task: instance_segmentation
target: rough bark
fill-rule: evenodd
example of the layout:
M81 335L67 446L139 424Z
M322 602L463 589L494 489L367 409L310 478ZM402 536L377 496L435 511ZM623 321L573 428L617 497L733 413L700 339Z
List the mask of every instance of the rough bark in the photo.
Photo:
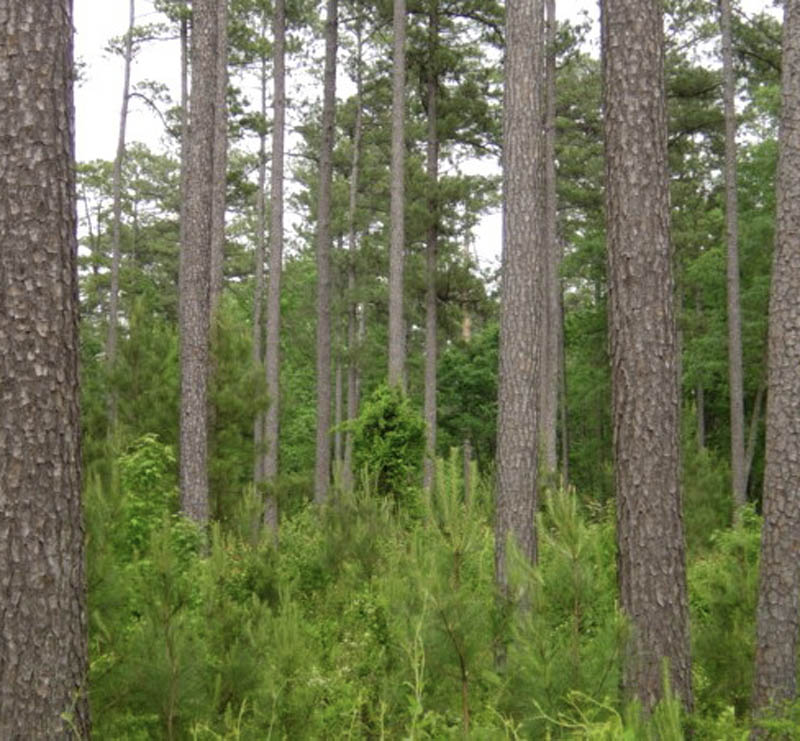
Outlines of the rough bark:
M532 562L536 560L534 517L537 501L538 406L535 390L539 378L541 330L540 326L543 307L542 276L544 189L542 170L543 149L542 112L543 99L540 81L543 76L543 6L541 0L508 0L506 7L506 44L503 143L503 238L498 395L497 482L495 569L498 586L504 593L508 588L507 541L512 536L524 556Z
M782 82L782 109L780 121L777 191L777 228L769 311L768 392L766 423L766 457L763 508L764 520L762 536L753 704L757 711L795 700L796 689L800 531L800 335L800 234L800 0L787 0L784 7Z
M736 84L733 63L731 28L731 0L720 0L720 12L724 79L723 92L725 127L725 178L726 202L727 279L728 358L730 409L732 486L735 510L739 510L745 504L747 485L745 467L743 387L742 351L738 243L738 226L736 118L735 104Z
M438 204L439 157L438 114L439 78L436 59L439 42L439 27L438 4L434 3L433 8L428 15L428 76L426 88L427 114L426 171L429 191L428 200L429 223L426 236L426 321L424 380L424 417L426 425L426 444L423 483L424 489L431 490L434 484L436 466L437 386L438 331L437 322L437 295L436 286L439 227Z
M90 729L87 696L87 612L81 491L78 370L78 295L74 148L72 6L70 1L8 0L0 5L3 34L0 80L0 219L3 237L0 253L0 480L0 657L0 739L61 739L74 737L61 715L66 713L80 738L88 738Z
M112 182L113 215L112 238L112 254L109 303L109 321L106 342L106 360L109 371L113 371L116 360L119 304L121 249L120 241L121 223L121 190L122 170L126 149L126 133L130 92L130 82L133 52L133 33L135 22L135 0L129 0L129 22L123 56L124 67L122 100L120 113L117 148L113 167ZM116 394L112 389L109 393L108 406L109 430L115 426L117 413Z
M555 93L556 61L555 57L556 29L555 0L545 0L546 21L545 28L545 134L544 167L545 213L544 222L545 308L546 330L542 345L541 383L539 384L542 467L549 481L554 477L558 466L557 433L560 351L559 345L561 316L559 271L560 267L560 246L557 236L557 226L555 142L556 106Z
M684 540L679 482L679 403L677 337L669 232L669 207L667 157L667 127L664 82L663 4L658 0L603 0L602 7L602 40L605 89L607 218L612 382L613 445L616 494L620 605L632 624L623 674L625 695L638 698L646 710L651 710L663 694L662 677L664 659L668 661L673 690L688 709L692 706L691 671Z
M404 385L405 347L405 337L403 309L405 231L404 227L405 197L404 186L405 134L406 20L406 0L394 0L393 11L393 31L394 35L392 91L393 95L392 108L390 214L391 231L389 265L389 338L388 381L390 385Z
M322 140L320 156L320 180L318 202L317 241L317 329L316 348L317 418L314 497L317 504L324 503L328 497L330 480L331 374L331 268L330 263L331 241L331 201L335 112L336 72L336 58L338 39L338 0L327 0L325 40L326 44L322 122Z
M180 363L181 369L180 450L180 475L181 505L183 513L197 522L206 523L209 513L209 499L207 461L208 441L208 417L207 396L209 356L211 250L213 186L215 124L217 0L193 0L192 9L191 118L187 148L184 241L181 247L179 274Z
M278 524L277 500L274 490L279 468L280 359L280 303L284 233L284 151L286 108L285 76L286 32L286 0L275 0L273 26L273 73L274 77L272 159L270 194L270 242L265 369L266 388L269 405L266 413L264 441L266 448L264 464L264 478L268 487L265 503L264 523L272 532L277 532Z

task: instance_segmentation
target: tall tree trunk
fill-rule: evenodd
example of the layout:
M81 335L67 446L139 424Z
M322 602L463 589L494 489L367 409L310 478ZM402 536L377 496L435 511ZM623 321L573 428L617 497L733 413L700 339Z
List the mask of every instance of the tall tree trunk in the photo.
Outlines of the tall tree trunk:
M704 389L702 381L698 380L695 390L695 400L696 412L697 432L696 430L698 447L701 451L706 445L705 403ZM702 313L703 307L699 290L695 292L695 311L699 317Z
M430 221L426 236L426 319L424 387L424 416L426 424L426 452L425 456L423 486L430 491L434 484L436 465L437 387L437 328L437 292L436 287L439 226L439 199L438 195L439 161L438 110L439 82L437 53L439 44L439 27L438 2L434 2L428 17L428 41L427 118L426 171L429 191L428 206Z
M126 132L130 94L130 82L133 52L133 32L135 24L135 0L129 0L129 24L125 40L124 57L123 89L119 123L117 149L113 167L112 184L113 214L111 280L109 303L109 320L106 344L106 361L109 372L113 372L116 361L120 282L121 246L120 242L121 220L121 190L122 170L126 149ZM115 427L117 415L117 400L112 381L109 392L108 405L109 432Z
M3 59L0 92L0 220L4 230L0 256L0 396L0 551L4 559L0 580L0 739L60 739L89 737L87 611L84 547L85 536L81 500L79 389L78 384L78 295L73 96L73 17L71 1L9 0L3 3Z
M727 266L728 367L729 377L732 482L734 506L737 511L745 504L747 483L745 469L743 383L738 242L738 225L736 119L735 103L736 85L733 64L731 29L731 0L720 0L720 4L724 81L725 155Z
M404 227L405 197L404 191L405 129L406 31L406 0L394 0L393 17L394 46L393 51L391 169L391 195L390 212L391 232L389 266L389 340L388 381L390 385L404 385L405 349L405 336L403 312L405 231Z
M331 274L330 263L331 241L331 201L335 112L338 0L327 0L326 25L325 35L326 45L322 123L322 140L320 156L320 181L318 203L317 244L317 339L316 343L317 409L317 420L314 497L317 505L327 501L330 481L331 373Z
M348 356L347 381L347 420L353 420L357 417L359 404L358 395L358 304L356 297L357 221L358 190L363 123L363 34L362 30L363 18L359 16L356 22L356 107L352 151L348 214L348 265L347 278L348 300L348 323L347 334ZM342 487L346 492L353 489L353 431L348 428L345 433L344 458L342 476Z
M619 576L621 607L632 623L623 676L625 694L638 698L646 710L651 710L663 695L663 661L668 660L672 687L687 709L692 707L690 644L684 544L679 475L679 400L677 338L670 244L664 56L663 13L661 0L603 0L602 7L602 41L605 88L607 215L614 446Z
M208 448L208 412L207 397L209 358L210 297L213 183L215 130L217 1L213 0L194 0L192 7L192 51L191 120L187 150L187 162L184 242L181 246L179 289L181 391L180 428L180 472L181 506L184 514L199 523L207 522L209 513L207 456Z
M796 698L799 578L798 553L800 546L800 403L800 315L797 298L800 293L800 242L797 237L800 230L800 0L786 0L784 7L782 89L777 186L777 229L769 312L768 396L766 422L766 458L763 507L764 521L762 535L753 705L758 712Z
M226 195L227 153L227 87L228 79L227 60L228 56L227 29L227 8L228 0L216 0L216 60L214 102L214 144L211 248L210 306L212 327L216 324L216 315L223 287Z
M273 73L274 77L271 191L269 277L267 315L265 371L266 387L269 405L266 413L264 441L266 448L264 466L264 478L268 488L265 503L264 523L275 534L278 528L278 512L276 495L274 490L279 468L280 361L280 304L284 234L284 152L286 107L285 76L286 32L286 0L275 0L273 30Z
M267 56L263 54L260 61L260 109L262 120L262 126L259 136L259 155L256 234L255 247L252 356L253 367L260 368L264 361L264 315L265 281L264 268L267 221L266 216L266 156L267 82ZM254 440L254 482L259 491L265 480L265 468L266 450L264 446L265 412L259 412L255 417L253 430ZM261 35L265 38L267 29L266 12L262 17ZM277 61L278 55L277 42L274 43L274 54Z
M555 159L556 91L556 24L554 0L545 0L546 21L545 96L545 135L544 174L545 205L544 228L545 303L546 333L541 345L543 355L539 391L541 416L540 423L544 472L549 480L553 479L558 467L557 434L560 350L559 345L561 313L560 306L560 282L559 278L560 246L557 235L556 172Z
M504 199L498 397L497 485L495 561L496 580L503 593L508 589L507 540L512 536L526 558L534 563L537 555L534 519L537 502L538 406L534 390L539 379L542 334L538 320L543 306L542 223L545 196L542 173L544 152L541 81L544 72L543 5L541 0L508 0L506 7L506 47L503 141L503 183Z
M759 426L765 395L766 397L766 387L763 381L757 389L754 405L750 422L745 455L745 478L749 488L750 476L757 443L759 436Z
M337 359L335 371L334 402L334 422L333 463L334 481L340 485L342 468L343 454L343 440L341 427L343 420L343 372L341 359Z

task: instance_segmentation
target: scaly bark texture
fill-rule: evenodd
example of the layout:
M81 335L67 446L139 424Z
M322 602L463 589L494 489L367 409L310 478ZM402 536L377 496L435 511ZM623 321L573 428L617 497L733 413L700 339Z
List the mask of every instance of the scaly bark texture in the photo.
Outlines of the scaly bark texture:
M537 555L534 522L537 498L538 404L536 386L539 378L542 307L544 189L542 167L544 147L541 82L544 70L543 7L541 0L508 0L506 7L506 44L503 143L503 237L498 396L497 482L495 568L498 586L504 593L508 588L507 540L513 537L524 556L534 563Z
M728 356L730 408L732 486L735 510L739 510L746 502L747 480L745 458L742 351L738 241L738 224L736 118L735 104L736 84L733 62L731 24L731 0L720 0L720 11L724 84L723 89L725 128L725 176L726 198Z
M130 82L133 52L133 33L135 22L135 0L129 0L129 23L125 43L123 60L124 64L122 100L119 123L117 148L112 175L113 222L112 233L112 257L110 281L109 310L109 321L106 342L106 360L109 371L113 371L116 360L120 285L119 280L121 257L120 235L121 229L121 190L122 168L126 151L126 133L130 92ZM108 402L109 430L113 429L116 422L117 411L116 394L111 390Z
M192 12L191 118L187 145L185 219L180 257L179 278L180 361L181 369L180 448L180 474L181 506L184 514L197 522L206 523L209 513L209 497L207 464L208 438L208 419L207 396L209 357L211 252L212 229L216 83L216 54L217 0L193 0Z
M266 447L263 473L269 489L277 479L279 467L280 355L280 302L284 237L284 153L286 106L285 78L286 6L285 0L276 0L274 5L273 28L273 118L272 163L270 190L270 245L265 367L265 376L269 405L266 413L264 443ZM265 500L264 523L275 533L278 527L278 507L274 491L269 490Z
M390 385L404 385L405 333L403 312L405 231L404 226L405 198L404 182L405 140L406 12L406 0L394 0L393 31L394 35L392 88L393 92L392 117L390 205L391 238L390 243L389 286L389 336L388 381Z
M623 674L623 687L628 697L639 699L646 710L651 710L663 695L662 676L664 659L668 660L672 687L687 708L692 706L691 670L684 539L679 482L679 422L678 355L670 245L667 155L667 126L664 81L663 13L661 0L604 0L601 6L603 62L605 89L607 216L612 383L620 606L632 624Z
M336 71L336 60L338 40L338 0L327 0L325 40L326 44L322 123L322 140L320 156L320 180L318 204L317 243L317 331L316 346L317 418L314 497L317 504L324 503L328 497L330 481L331 455L330 429L331 425L331 263L331 202L335 113Z
M90 729L87 696L87 616L80 464L78 390L78 297L74 149L72 11L71 0L2 0L0 7L3 37L0 48L0 302L0 561L0 739L61 739L74 737L61 715L67 714L80 738L88 738Z
M437 321L437 295L436 286L439 227L438 197L439 163L438 109L439 79L437 64L437 54L439 42L439 27L438 4L434 5L428 16L428 44L427 115L426 170L429 192L428 198L429 224L426 236L426 321L424 383L424 417L426 425L426 443L423 486L430 491L434 484L436 461L437 391L438 328Z
M545 46L546 50L545 69L545 145L543 166L544 170L545 210L544 225L545 303L546 331L542 346L542 361L540 391L540 423L543 463L543 470L551 480L558 468L557 429L558 412L561 327L560 246L557 235L556 172L555 154L556 96L555 78L556 74L556 21L554 0L545 0L546 19Z
M800 0L787 0L784 6L782 82L782 109L780 123L777 189L777 229L769 311L768 392L766 426L766 459L763 508L764 520L762 536L753 704L757 711L796 699L798 612L800 533L800 301L800 121Z

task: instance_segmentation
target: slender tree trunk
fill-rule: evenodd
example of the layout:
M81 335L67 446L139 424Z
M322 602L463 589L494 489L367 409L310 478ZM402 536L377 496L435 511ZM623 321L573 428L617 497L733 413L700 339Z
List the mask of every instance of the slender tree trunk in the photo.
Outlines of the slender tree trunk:
M126 132L130 94L130 82L133 52L133 32L135 24L135 0L129 0L129 24L125 40L124 57L123 89L119 123L117 149L113 167L112 184L113 214L111 280L109 303L109 320L106 344L106 360L109 372L113 372L116 361L120 282L121 246L120 242L121 220L121 190L122 170L126 149ZM116 392L110 387L108 403L109 432L116 426L117 404Z
M337 34L338 16L338 0L327 0L326 27L325 33L326 45L322 123L322 141L320 157L320 181L318 203L317 246L317 340L316 344L317 360L316 366L317 386L317 424L315 470L315 503L321 504L327 501L330 481L331 373L331 275L330 262L331 240L331 201L335 112Z
M180 474L181 504L183 513L197 522L206 523L209 513L208 468L208 394L211 256L213 189L214 156L217 4L215 0L194 0L192 7L192 59L191 120L187 150L187 163L184 241L181 247L179 285L181 390L180 431Z
M335 371L334 410L334 430L333 461L334 481L340 485L343 456L343 439L341 427L343 420L343 373L341 360L337 360Z
M545 206L544 228L545 304L546 332L542 344L543 356L539 389L541 417L540 424L543 460L543 470L549 481L553 479L558 467L557 430L559 387L559 327L561 318L560 303L560 282L559 278L560 246L557 235L556 172L555 160L556 90L555 84L556 66L556 24L554 0L545 0L546 21L545 96L545 152L544 156Z
M254 279L252 358L254 367L261 368L264 361L263 347L264 343L264 315L265 281L264 268L267 221L266 216L266 150L267 84L267 55L262 55L260 62L260 110L262 118L262 128L259 135L259 156L257 210L257 225L256 229ZM264 444L265 412L259 412L255 417L253 430L254 440L254 481L259 491L265 480L265 464L266 452ZM262 21L261 35L265 38L267 27L265 12ZM278 56L276 42L274 52Z
M78 383L78 295L73 94L73 17L71 0L8 0L3 3L3 50L0 77L0 221L3 237L0 253L0 404L0 551L3 555L0 590L0 739L46 739L89 738L87 602L84 556L85 537L81 498L79 388Z
M228 57L227 28L227 8L228 0L216 0L216 58L214 104L214 144L213 175L211 250L210 306L212 326L212 332L216 322L216 316L223 287L224 273L225 213L226 207L227 141L227 90L228 78L227 61Z
M763 404L766 393L766 387L764 383L761 383L758 388L751 417L747 441L745 456L745 474L746 482L749 487L750 476L755 453L756 446L759 436L759 424L763 407Z
M268 293L265 367L266 388L269 406L266 413L264 443L266 447L264 467L264 477L268 487L265 503L264 524L275 534L278 528L278 515L277 500L274 489L277 480L279 467L280 367L280 305L284 232L284 152L286 107L285 76L286 34L286 0L275 0L273 30L274 39L273 58L274 91L273 96L273 118L270 231L269 279Z
M565 491L569 485L569 447L568 408L566 350L564 332L564 314L563 291L562 287L559 297L559 310L560 314L559 329L560 370L559 377L561 448L561 484Z
M347 384L347 420L354 420L358 414L358 303L356 297L357 221L358 191L362 135L363 131L363 46L362 19L360 15L356 22L356 108L352 150L348 214L348 326L347 333L348 355ZM346 492L353 489L353 432L349 428L345 433L344 457L342 476L342 487Z
M738 243L738 234L736 116L735 103L736 84L733 63L731 31L731 0L720 0L724 82L725 148L726 218L727 250L727 299L731 453L732 484L735 510L739 510L746 502L746 486L744 436L743 384Z
M187 2L183 0L182 5L182 14L180 24L180 71L181 87L180 91L181 97L181 133L180 148L181 164L180 187L181 193L179 235L180 243L183 246L185 239L185 209L187 190L189 123L189 26L190 11Z
M698 381L695 390L695 399L697 423L697 437L698 447L701 451L706 445L705 404L704 389L702 381ZM698 290L695 294L695 310L699 317L703 309L700 293Z
M602 40L605 89L607 217L614 443L620 602L632 624L622 682L626 695L638 698L648 712L663 695L663 661L668 661L672 688L688 710L692 705L691 670L684 540L679 482L679 400L677 339L669 230L666 105L664 83L663 9L660 0L605 0L602 4Z
M394 48L393 52L391 170L391 235L389 265L389 342L388 381L390 385L404 385L405 349L405 337L403 312L405 231L404 227L405 197L404 191L405 129L406 31L406 0L394 0L393 15Z
M437 322L437 292L436 288L439 223L438 185L439 173L438 101L439 93L439 82L437 54L439 42L438 2L433 5L428 17L428 46L427 117L426 171L429 191L428 206L430 221L426 236L426 323L424 381L424 416L426 424L426 448L423 485L429 492L434 484L436 466L437 388L438 331Z
M753 705L758 712L796 699L799 576L798 553L800 547L800 370L800 315L797 298L800 294L800 242L797 235L800 230L800 0L786 0L784 6L782 88L777 186L777 229L769 312L768 393L766 423L766 458L763 507L764 521L762 534Z
M544 72L543 7L541 0L508 0L506 7L506 41L503 147L503 179L504 205L498 395L497 485L495 567L497 584L504 593L508 590L507 541L511 536L528 561L535 562L537 554L534 518L537 504L538 406L534 390L539 379L542 334L538 320L543 308L542 221L544 214L544 184L542 175L544 151L541 80Z

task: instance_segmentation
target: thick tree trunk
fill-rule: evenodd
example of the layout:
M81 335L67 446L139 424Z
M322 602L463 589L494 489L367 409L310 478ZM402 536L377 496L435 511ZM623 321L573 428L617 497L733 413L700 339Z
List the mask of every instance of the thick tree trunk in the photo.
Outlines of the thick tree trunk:
M133 32L135 24L135 0L129 0L129 24L125 41L122 103L120 113L117 147L112 176L112 190L113 210L111 280L109 300L109 320L106 344L106 360L109 371L113 372L116 361L120 282L121 248L120 240L121 224L121 189L122 171L126 148L126 132L130 94L130 82L133 52ZM108 403L109 431L113 430L117 416L117 404L116 393L110 388Z
M331 415L331 284L330 254L331 250L331 201L335 112L338 0L327 0L326 27L325 33L326 45L322 123L322 142L320 156L320 181L318 203L317 244L317 338L316 343L317 419L314 498L317 504L323 504L328 498L330 479L331 443L330 439Z
M72 10L71 1L13 0L3 2L3 63L0 69L0 223L3 231L0 265L0 549L3 556L0 589L0 739L46 739L89 738L90 728L87 695L87 603L84 557L84 529L81 500L79 391L78 386L78 294L74 152Z
M545 100L545 151L544 155L545 207L544 227L545 303L546 332L542 342L541 382L539 386L540 406L540 424L543 461L541 467L551 482L558 468L557 434L560 350L559 344L561 315L560 302L560 246L557 235L556 171L555 160L556 90L555 82L556 68L556 24L554 0L545 0L546 19Z
M424 489L431 490L434 484L436 465L437 387L438 330L437 323L437 294L436 287L439 222L438 186L439 170L438 102L439 84L436 55L439 43L439 29L438 6L434 5L428 17L428 44L427 117L426 170L429 191L428 206L430 221L426 236L426 320L424 386L424 416L426 424L426 448L423 483Z
M535 390L539 378L541 330L539 320L543 310L542 266L544 199L543 167L544 147L541 80L544 72L543 7L541 0L508 0L506 7L506 39L504 124L503 139L504 164L503 171L504 208L498 395L497 484L495 562L496 580L503 593L508 589L507 542L511 536L527 560L535 562L537 553L534 520L537 501L538 405Z
M264 478L268 488L265 504L264 523L274 533L278 528L278 510L274 487L278 476L279 464L280 365L280 304L284 234L284 155L286 104L285 80L286 28L286 0L276 0L274 8L273 29L274 40L273 59L274 88L273 95L273 121L270 222L269 284L268 289L265 370L266 388L269 406L266 413L264 443L266 447L264 465Z
M604 0L602 7L602 39L605 88L607 217L614 446L620 598L622 608L632 623L622 683L627 696L638 698L646 710L651 710L663 694L662 674L664 659L669 665L672 689L689 709L692 705L691 670L684 539L679 482L679 402L677 337L670 247L666 109L664 83L663 13L661 0Z
M393 20L394 44L393 54L391 168L391 195L390 212L391 232L389 266L389 338L388 381L390 385L404 385L405 349L405 336L403 312L405 231L404 227L405 197L404 193L405 127L406 31L406 0L394 0Z
M180 480L182 512L200 524L206 522L209 515L209 501L207 459L208 443L208 416L207 395L209 360L210 295L213 186L215 125L217 0L193 0L192 45L191 119L187 152L187 163L184 242L181 246L179 287L181 390L180 433Z
M800 548L800 373L800 305L797 298L800 294L800 202L800 0L785 0L784 13L782 81L782 109L780 123L777 189L777 229L769 312L768 393L766 423L766 459L763 508L764 520L762 536L753 704L756 711L793 701L796 696L799 579L798 552Z
M347 388L347 420L353 420L357 417L359 404L358 393L358 304L356 297L357 222L358 190L363 122L363 46L362 19L358 17L356 29L356 108L354 130L352 144L352 155L349 194L348 219L348 268L347 272L348 312L347 344L348 348ZM348 428L345 433L342 487L346 492L353 489L353 431Z
M733 64L731 29L731 0L720 0L724 83L725 151L727 270L728 365L729 373L732 484L735 510L739 510L745 504L747 483L745 469L743 383L738 242L738 225L736 119L735 103L736 85Z

